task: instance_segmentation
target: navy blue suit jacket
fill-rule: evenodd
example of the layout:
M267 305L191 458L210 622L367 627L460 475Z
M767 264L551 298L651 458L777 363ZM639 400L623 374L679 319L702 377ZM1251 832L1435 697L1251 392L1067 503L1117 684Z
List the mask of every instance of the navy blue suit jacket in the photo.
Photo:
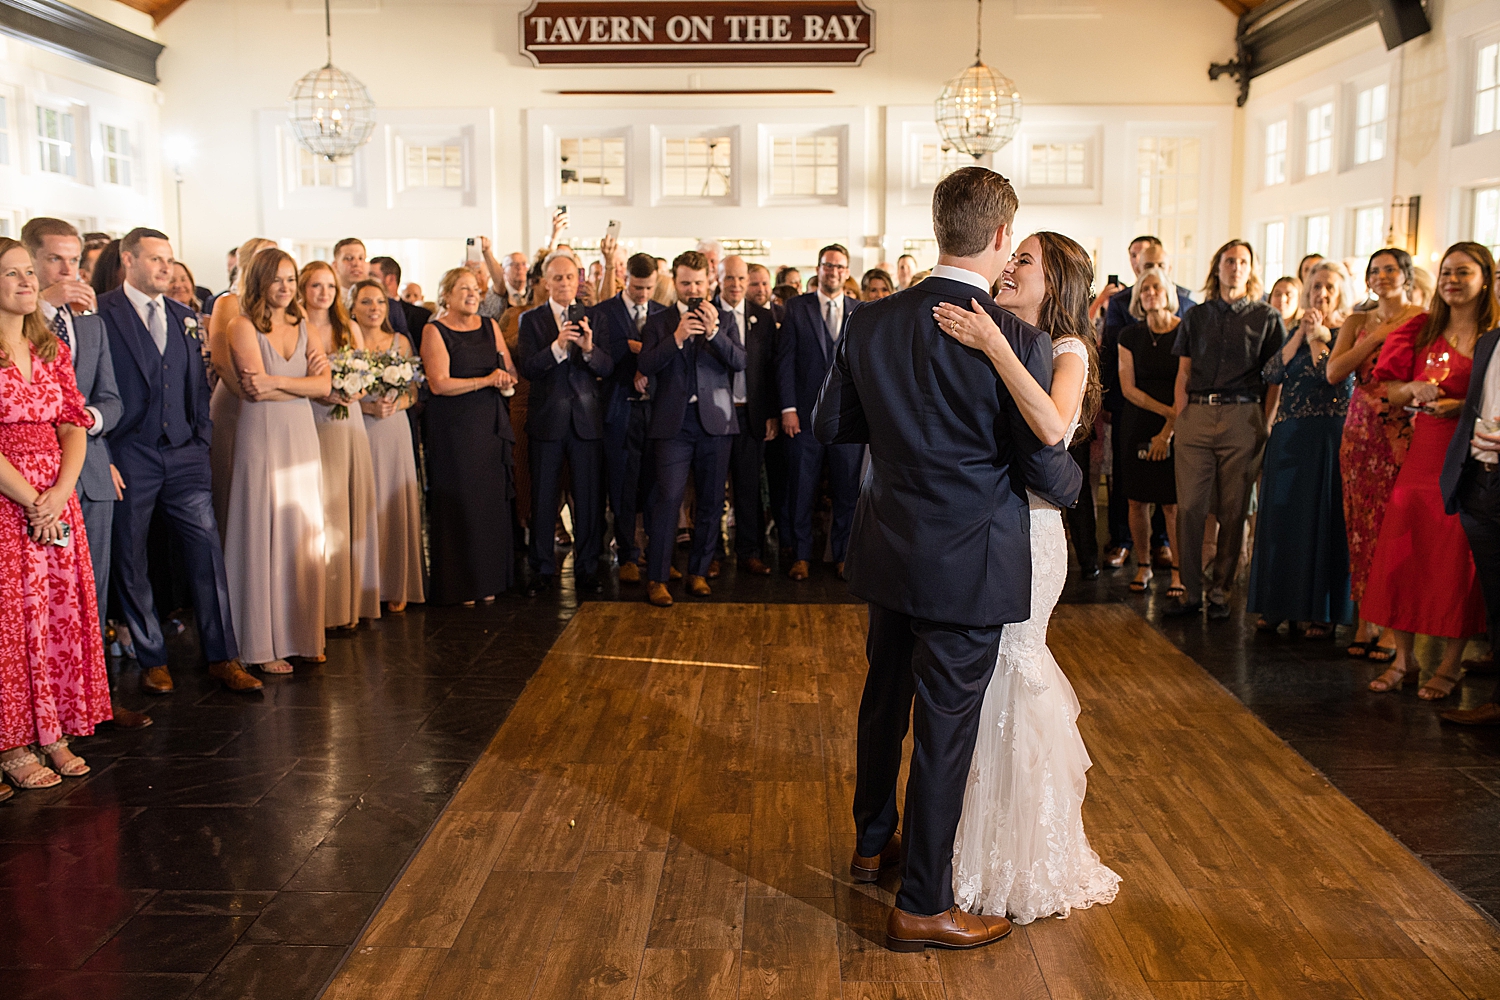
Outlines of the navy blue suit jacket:
M638 370L636 354L630 350L628 340L641 338L636 331L630 308L620 293L595 306L594 313L598 317L599 329L595 330L596 341L605 343L614 364L613 372L606 384L606 398L606 403L610 402L610 392L631 397L635 395L634 377ZM648 321L668 308L652 299L647 305Z
M834 361L835 344L825 329L816 292L809 292L789 300L777 334L776 351L777 382L781 409L795 407L804 430L808 429L812 413L825 378ZM858 299L845 295L844 299L843 324L838 343L842 342L852 316L861 305Z
M691 338L679 349L674 336L682 316L674 306L649 319L643 331L643 349L638 359L639 371L657 379L651 422L647 437L658 440L672 439L680 431L689 403L688 366L690 359L695 359L700 423L708 434L718 436L738 434L738 425L732 399L733 373L744 370L747 358L731 315L720 308L718 332L711 338Z
M120 419L107 436L118 465L123 447L134 445L155 449L161 435L160 427L144 425L153 390L160 382L161 356L139 316L121 287L98 297L98 313L103 319L108 332L110 353L122 408ZM210 395L199 341L186 333L184 321L194 314L188 307L164 296L169 337L182 337L188 355L187 416L192 425L194 440L206 447L211 441Z
M1481 336L1476 343L1468 391L1445 457L1445 461L1440 477L1440 485L1446 512L1451 515L1459 513L1459 493L1464 469L1469 457L1476 422L1479 416L1486 376L1490 365L1497 363L1496 354L1500 352L1500 327Z
M73 336L73 361L78 387L87 404L98 410L102 419L100 428L90 428L84 464L79 476L77 487L81 496L91 501L108 502L116 500L114 484L109 469L111 458L106 436L120 420L123 409L115 378L107 328L103 319L96 315L72 316Z
M747 415L752 428L763 428L766 419L778 419L781 412L778 375L775 355L778 332L774 315L768 307L757 306L746 299L744 306L746 333L743 344L746 354L745 371ZM717 297L714 304L721 305Z
M550 301L522 314L519 328L518 349L520 372L531 384L525 431L529 437L539 440L563 440L570 424L580 440L597 440L603 437L603 407L598 379L608 377L614 368L608 349L597 339L587 360L578 345L570 344L565 362L559 364L551 350L559 332ZM597 338L599 325L591 308L585 313Z
M1083 474L1062 443L1046 447L1033 433L987 357L940 332L931 312L940 301L968 307L972 297L991 315L1037 383L1050 388L1052 374L1051 338L996 306L988 294L960 281L931 277L911 288L865 306L850 318L814 413L814 432L821 443L868 443L871 461L857 504L845 567L852 594L881 607L926 620L978 627L1025 621L1031 614L1031 548L1028 488L1058 507L1072 507L1082 485Z

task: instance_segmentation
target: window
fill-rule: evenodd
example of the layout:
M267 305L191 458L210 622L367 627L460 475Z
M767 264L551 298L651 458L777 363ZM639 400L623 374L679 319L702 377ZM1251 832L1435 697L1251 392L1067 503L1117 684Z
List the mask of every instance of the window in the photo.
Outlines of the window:
M1479 49L1476 71L1475 92L1474 133L1476 137L1500 130L1500 43L1492 43Z
M1327 172L1331 167L1333 124L1333 102L1328 102L1309 109L1307 113L1305 175L1312 176Z
M836 133L800 136L778 136L772 138L771 159L771 193L776 196L836 197L840 192L841 154L841 139Z
M1175 274L1192 274L1197 272L1197 232L1200 173L1200 139L1188 137L1142 137L1138 143L1137 167L1138 177L1138 213L1135 232L1155 234L1162 240Z
M1493 254L1500 256L1500 186L1494 186L1473 191L1473 215L1472 240L1487 246Z
M74 154L74 118L72 114L45 107L37 107L39 167L41 171L76 177L76 166Z
M0 93L0 165L8 165L10 161L9 153L10 137L9 129L8 100L6 95Z
M353 188L353 169L352 156L345 156L332 160L312 152L297 143L297 183L300 188Z
M426 145L416 144L405 144L405 188L461 188L463 184L463 152L461 146L455 143Z
M1318 254L1326 256L1329 252L1331 229L1330 216L1326 215L1306 217L1304 224L1304 254Z
M1086 142L1035 142L1030 145L1028 179L1029 186L1068 187L1081 187L1086 185Z
M597 138L562 138L559 143L559 194L571 200L583 198L624 197L626 193L625 139L621 137L601 137Z
M1384 155L1386 136L1387 102L1388 87L1385 83L1358 92L1356 99L1355 144L1354 157L1356 165L1381 160Z
M1354 210L1354 256L1361 258L1367 257L1385 245L1384 232L1384 209L1380 206L1373 206Z
M725 197L730 193L732 141L727 135L706 137L666 138L663 143L661 188L664 197L709 198Z
M972 162L965 154L944 145L938 139L920 143L917 161L917 183L922 186L933 186L955 170Z
M106 183L127 186L131 186L131 150L128 130L113 125L102 125L101 132L104 158L103 163L103 178Z
M1277 221L1265 224L1262 252L1265 282L1268 286L1285 273L1285 222Z
M1265 184L1269 186L1286 182L1287 120L1280 120L1267 126L1265 134Z

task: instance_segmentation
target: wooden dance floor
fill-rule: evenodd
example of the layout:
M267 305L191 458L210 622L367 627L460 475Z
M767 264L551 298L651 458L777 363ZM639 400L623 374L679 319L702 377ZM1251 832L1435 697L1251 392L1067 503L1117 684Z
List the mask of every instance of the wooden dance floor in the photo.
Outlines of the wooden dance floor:
M1052 646L1083 702L1081 727L1094 760L1085 817L1093 845L1124 880L1116 903L1020 928L1007 940L980 951L893 955L881 946L891 883L862 887L848 879L856 713L863 675L864 609L848 605L684 605L660 613L637 604L589 603L574 618L326 994L338 998L714 1000L903 1000L1042 998L1174 1000L1477 999L1500 995L1500 933L1132 611L1119 605L1061 606L1053 623Z

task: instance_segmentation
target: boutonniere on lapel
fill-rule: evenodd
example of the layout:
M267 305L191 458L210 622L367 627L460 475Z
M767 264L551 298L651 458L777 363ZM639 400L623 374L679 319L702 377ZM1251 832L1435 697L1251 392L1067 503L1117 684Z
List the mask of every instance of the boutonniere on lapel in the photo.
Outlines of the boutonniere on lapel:
M753 315L749 317L749 325L755 325L758 320L757 316Z
M190 316L183 320L184 327L186 334L194 339L202 340L200 325L196 317Z

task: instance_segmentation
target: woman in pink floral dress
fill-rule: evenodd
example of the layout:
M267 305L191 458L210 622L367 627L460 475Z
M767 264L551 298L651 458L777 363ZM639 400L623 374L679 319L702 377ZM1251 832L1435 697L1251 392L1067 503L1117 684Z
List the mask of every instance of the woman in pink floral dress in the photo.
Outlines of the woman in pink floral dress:
M92 734L96 724L112 717L89 549L75 487L86 449L86 429L93 421L77 388L69 352L45 324L38 309L39 286L28 251L15 240L0 237L0 768L17 788L43 788L88 772L87 764L68 749L68 737ZM35 744L51 766L31 750Z
M1403 250L1388 247L1371 256L1365 278L1367 288L1377 299L1376 309L1351 314L1342 327L1328 361L1328 379L1333 385L1356 372L1356 384L1351 396L1340 448L1344 511L1350 562L1351 596L1356 603L1362 600L1383 517L1412 435L1411 417L1400 407L1391 406L1373 375L1386 337L1412 323L1418 326L1427 314L1408 299L1414 288L1412 258ZM1361 614L1357 632L1347 651L1353 657L1388 663L1396 649L1380 645L1381 629L1371 626Z

